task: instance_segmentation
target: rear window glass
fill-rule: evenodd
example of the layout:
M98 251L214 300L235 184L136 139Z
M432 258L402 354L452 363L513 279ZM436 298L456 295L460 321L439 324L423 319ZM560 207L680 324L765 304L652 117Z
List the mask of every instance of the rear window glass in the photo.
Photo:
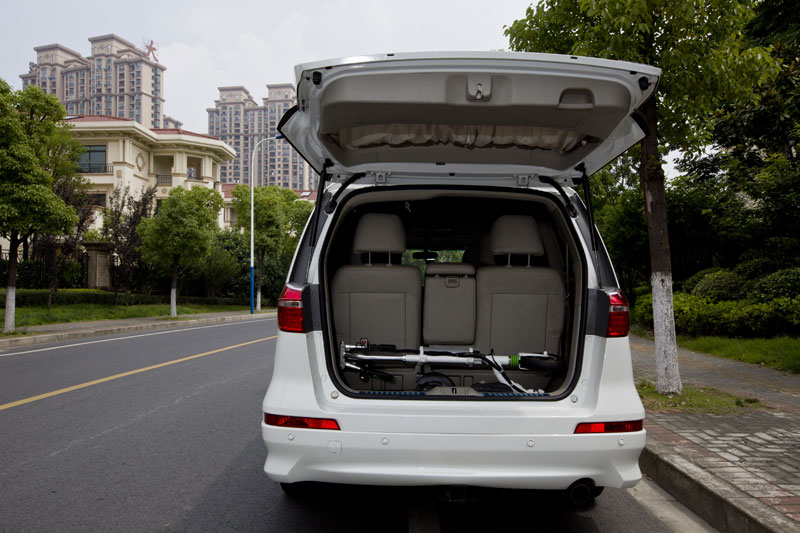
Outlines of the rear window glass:
M409 265L417 267L424 279L425 271L425 265L430 262L445 263L461 263L464 254L464 250L446 250L426 251L419 249L408 249L403 253L401 263L404 265Z

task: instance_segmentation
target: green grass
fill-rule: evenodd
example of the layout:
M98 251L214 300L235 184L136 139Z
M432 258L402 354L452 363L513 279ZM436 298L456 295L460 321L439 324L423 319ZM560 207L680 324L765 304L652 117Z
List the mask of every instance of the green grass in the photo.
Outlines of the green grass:
M656 392L655 385L647 381L642 381L636 386L646 410L651 411L678 411L692 413L728 414L747 407L760 406L760 401L755 398L741 398L713 388L702 388L690 386L684 386L683 395L662 395Z
M678 336L677 341L679 346L694 351L769 367L793 373L800 374L800 338L783 336L766 339L762 338L748 339L708 336L698 337ZM632 334L653 340L653 332L639 325L632 325L630 330Z
M17 328L28 326L79 321L91 321L146 317L169 317L170 308L168 304L124 306L115 307L111 306L87 304L75 304L53 306L49 312L46 307L35 306L17 307L15 320ZM179 316L192 314L231 311L243 311L248 309L244 306L224 305L213 305L183 304L176 307ZM2 324L4 316L0 315L0 324Z
M800 373L800 338L782 336L768 339L746 339L715 337L699 337L695 338L679 337L678 342L681 346L691 350L742 361L755 364L763 365L797 374Z

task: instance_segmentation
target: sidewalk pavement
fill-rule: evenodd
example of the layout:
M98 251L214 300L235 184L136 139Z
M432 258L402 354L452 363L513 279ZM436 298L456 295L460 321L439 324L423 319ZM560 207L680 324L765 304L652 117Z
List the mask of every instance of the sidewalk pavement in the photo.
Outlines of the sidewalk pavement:
M172 320L167 317L148 317L86 322L72 322L34 326L18 327L17 332L26 335L12 337L0 338L0 350L9 348L66 341L99 336L148 331L240 321L269 318L277 316L273 308L250 315L249 310L197 314L179 315L177 320Z
M647 445L640 461L642 471L714 527L722 531L800 531L800 376L760 366L679 349L680 373L684 384L712 387L744 398L758 398L762 403L729 415L696 414L673 412L647 412ZM655 380L654 342L631 335L631 345L635 380Z
M640 460L642 471L719 531L746 532L765 531L800 532L800 377L768 368L679 349L680 373L684 384L712 387L745 398L759 398L759 407L744 409L733 415L694 414L671 412L648 412L645 424L648 433L647 444ZM28 335L0 339L0 349L107 335L268 318L275 317L274 309L252 315L247 311L186 315L179 321L158 317L56 324L17 328ZM655 381L654 342L631 335L631 346L635 379Z

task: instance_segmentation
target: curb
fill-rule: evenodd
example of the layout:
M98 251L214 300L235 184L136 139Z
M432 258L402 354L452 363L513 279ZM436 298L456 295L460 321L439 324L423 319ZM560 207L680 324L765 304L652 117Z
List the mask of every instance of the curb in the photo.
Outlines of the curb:
M639 461L640 468L659 485L696 514L705 520L713 527L723 532L750 533L800 531L800 524L752 496L747 494L720 478L701 468L654 439L648 439Z
M170 329L185 326L214 324L218 323L254 320L258 318L275 318L276 312L272 311L253 315L247 314L208 318L189 319L177 321L165 321L132 325L123 325L71 331L58 333L38 333L25 336L0 339L0 349L20 347L94 337L124 333Z

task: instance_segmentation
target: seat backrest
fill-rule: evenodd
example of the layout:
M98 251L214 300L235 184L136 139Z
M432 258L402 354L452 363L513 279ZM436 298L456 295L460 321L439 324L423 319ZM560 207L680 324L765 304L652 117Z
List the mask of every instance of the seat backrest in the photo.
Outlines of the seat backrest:
M476 286L474 266L464 263L430 263L426 265L423 313L423 340L425 345L472 345L474 341L476 310Z
M512 256L527 256L526 264L531 265L530 256L544 256L544 249L537 224L533 218L528 216L506 215L500 217L493 225L490 235L490 246L493 256L503 256L504 266L485 266L477 269L477 315L475 348L486 354L492 349L499 355L509 355L524 352L559 354L565 309L565 288L559 271L551 268L524 266L510 266Z
M388 255L402 253L405 249L405 232L399 216L388 214L364 214L358 222L353 242L353 253L366 254L368 263L363 265L344 265L336 271L331 284L333 315L337 344L343 341L351 345L364 337L372 344L390 344L400 348L418 348L420 341L421 301L421 278L418 268L411 266L372 263L371 254Z

